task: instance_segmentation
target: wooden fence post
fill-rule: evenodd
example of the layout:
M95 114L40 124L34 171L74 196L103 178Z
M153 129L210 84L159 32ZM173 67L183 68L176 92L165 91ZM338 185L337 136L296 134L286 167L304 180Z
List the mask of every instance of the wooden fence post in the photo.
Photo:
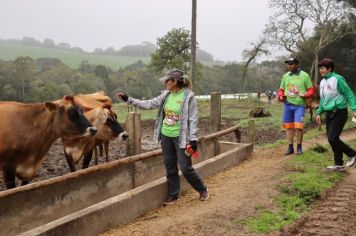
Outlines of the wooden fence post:
M212 133L217 132L221 130L221 93L219 92L212 92L211 95L211 100L210 105L211 103L210 112L210 129Z
M248 123L248 143L250 143L254 144L255 136L255 127L254 120L252 120L250 119Z
M136 155L141 153L141 114L136 112L129 112L127 117L126 120L126 130L128 133L128 138L126 142L126 156Z
M239 143L241 142L241 128L239 128L234 131L236 139L236 142Z

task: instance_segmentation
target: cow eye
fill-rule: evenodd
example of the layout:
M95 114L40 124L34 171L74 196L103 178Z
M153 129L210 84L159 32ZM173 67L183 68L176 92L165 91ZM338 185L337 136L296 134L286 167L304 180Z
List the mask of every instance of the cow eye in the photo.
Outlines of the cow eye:
M107 122L113 122L113 118L110 116L107 117Z
M70 109L68 113L70 118L75 119L79 117L79 112L75 109Z

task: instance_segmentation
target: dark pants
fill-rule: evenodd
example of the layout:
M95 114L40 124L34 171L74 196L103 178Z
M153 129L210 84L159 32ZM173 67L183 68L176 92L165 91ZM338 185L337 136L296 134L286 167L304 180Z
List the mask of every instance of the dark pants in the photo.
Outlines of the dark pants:
M165 136L162 133L161 138L161 143L164 159L166 170L166 174L168 185L168 195L174 197L178 197L179 192L180 188L180 184L178 172L178 162L181 170L185 178L194 189L199 192L206 191L207 189L200 177L196 172L192 166L191 157L187 157L185 154L185 149L181 149L179 146L179 137L172 138Z
M343 153L344 153L349 157L356 155L356 151L351 148L341 140L340 141L340 136L348 117L348 113L347 109L341 109L334 112L330 111L326 112L326 126L328 141L331 146L334 153L334 159L335 165L343 165Z

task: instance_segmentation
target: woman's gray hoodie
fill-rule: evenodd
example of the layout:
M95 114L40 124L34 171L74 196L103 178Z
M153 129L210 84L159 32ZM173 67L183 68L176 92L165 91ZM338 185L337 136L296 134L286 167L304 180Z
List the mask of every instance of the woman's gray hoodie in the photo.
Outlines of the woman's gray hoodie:
M198 140L197 135L198 113L197 103L193 92L188 89L184 89L184 96L181 108L180 115L181 122L180 127L179 144L180 148L186 148L186 145L189 144L189 141ZM159 108L156 121L155 123L153 139L154 142L159 142L161 138L161 132L162 124L164 117L164 107L168 96L171 92L168 90L163 90L160 95L150 100L145 100L143 101L129 97L127 103L140 109L145 110L155 109Z

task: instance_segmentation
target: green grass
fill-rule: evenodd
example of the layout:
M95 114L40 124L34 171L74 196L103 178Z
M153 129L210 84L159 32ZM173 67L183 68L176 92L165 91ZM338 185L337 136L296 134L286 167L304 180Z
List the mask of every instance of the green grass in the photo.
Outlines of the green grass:
M250 119L254 120L256 129L259 130L267 130L271 129L278 130L278 129L282 130L282 119L283 107L281 103L274 103L272 104L262 103L253 98L239 101L234 99L230 99L222 100L221 111L223 123L225 119L233 120L237 124L239 124L243 127L247 127ZM249 114L250 110L258 106L265 107L272 115L271 117L259 118L249 118ZM210 100L198 100L199 117L204 118L210 118ZM127 103L121 102L114 105L114 111L118 114L118 118L122 123L125 119L127 114ZM141 120L155 120L157 115L157 110L140 110L136 109L141 115ZM325 134L325 125L323 125L321 130L314 128L307 131L304 135L304 140L311 139L319 135ZM265 147L273 147L287 143L285 137L273 143L262 145ZM349 129L356 126L351 121L351 111L350 113L350 118L346 124L344 129ZM306 125L310 123L309 114L306 112L305 119L305 123ZM315 120L315 114L313 118Z
M94 55L84 53L74 52L58 49L45 48L25 45L13 43L0 42L0 60L13 60L20 56L28 56L34 58L34 59L47 57L52 58L58 58L64 63L73 68L78 68L80 64L83 60L87 60L91 64L100 64L105 65L113 69L118 69L134 63L140 60L146 63L150 60L148 57L140 57L120 56L116 56Z
M221 109L222 119L229 119L234 120L238 123L243 127L248 127L249 115L250 110L259 105L263 105L273 116L266 118L252 118L255 122L256 127L263 129L277 128L281 128L282 107L281 104L263 104L252 99L243 100L239 101L237 100L232 99L228 100L222 100L222 104ZM210 104L209 100L198 100L199 117L204 118L210 118ZM155 119L157 114L157 110L136 110L141 113L141 120L150 120ZM121 102L114 105L114 109L119 115L119 120L125 119L121 117L127 113L127 107L126 103Z
M276 188L279 190L279 194L273 199L277 209L270 210L260 207L261 211L254 217L243 220L239 222L247 226L250 231L257 233L264 233L273 232L281 229L285 226L291 224L301 217L302 214L307 211L310 204L316 200L328 189L332 188L336 183L342 179L344 175L340 173L330 172L325 171L325 167L333 163L333 155L328 145L325 153L325 148L320 148L320 146L316 146L297 158L290 159L287 163L287 165L291 172L283 177L282 183ZM352 146L356 145L356 140L354 140L349 144Z

